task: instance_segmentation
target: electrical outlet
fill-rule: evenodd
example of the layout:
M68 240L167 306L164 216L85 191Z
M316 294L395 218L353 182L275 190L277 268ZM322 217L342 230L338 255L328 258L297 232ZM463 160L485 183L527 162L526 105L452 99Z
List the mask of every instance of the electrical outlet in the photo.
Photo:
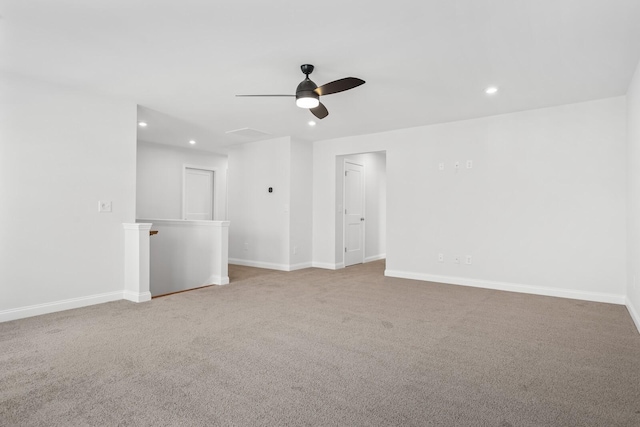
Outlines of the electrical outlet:
M457 172L460 168L460 162L456 161L454 164L454 167Z
M467 255L465 261L465 262L467 265L471 265L472 263L472 257L471 255Z
M441 171L445 169L445 164L443 163L439 163L438 167L440 171Z
M466 163L466 167L467 169L471 169L473 166L473 161L471 160L467 160Z
M444 262L444 255L441 253L439 253L438 256L438 261L440 262Z
M110 201L99 201L98 204L98 212L103 213L111 213L112 211L112 202Z
M455 256L454 259L454 263L456 264L460 264L460 256Z

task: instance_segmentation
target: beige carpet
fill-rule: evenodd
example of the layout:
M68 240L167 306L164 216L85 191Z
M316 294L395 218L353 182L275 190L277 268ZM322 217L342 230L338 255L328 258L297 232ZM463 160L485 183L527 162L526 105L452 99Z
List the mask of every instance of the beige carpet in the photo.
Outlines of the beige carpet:
M474 426L640 426L640 336L623 306L385 278L383 261L336 271L310 269L288 273L232 266L230 286L207 288L161 298L140 305L122 301L0 324L0 426L130 426L298 425L385 426L395 425Z

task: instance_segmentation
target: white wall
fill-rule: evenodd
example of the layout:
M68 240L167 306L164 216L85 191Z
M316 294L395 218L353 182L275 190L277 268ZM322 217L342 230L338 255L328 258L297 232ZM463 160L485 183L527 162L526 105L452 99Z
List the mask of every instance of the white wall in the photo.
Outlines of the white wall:
M312 245L311 241L312 207L312 149L310 143L295 140L289 137L285 137L243 144L229 150L228 199L230 227L229 232L229 262L238 264L289 271L311 266ZM273 187L273 193L268 192L269 187Z
M291 144L290 161L291 165L290 174L290 204L291 208L290 217L290 269L296 269L310 267L312 260L312 180L313 176L312 171L313 162L312 158L313 152L311 143L292 139Z
M266 268L287 269L290 263L290 183L291 155L290 150L291 142L289 137L243 144L229 149L228 183L228 217L230 221L229 236L229 263L242 263ZM268 192L269 187L273 187L273 193Z
M386 194L386 155L383 151L378 153L368 153L364 155L365 159L365 171L366 175L365 190L365 262L372 260L385 258L386 254L386 209L387 205Z
M0 74L0 321L121 298L124 287L124 237L122 223L135 221L136 106L24 78ZM113 213L98 213L98 200L112 201Z
M627 137L628 141L627 164L628 175L627 188L628 205L627 214L628 237L627 244L628 267L627 288L627 306L639 330L640 330L640 64L639 64L629 87L627 95Z
M330 268L342 268L344 264L344 232L343 228L344 216L343 200L344 182L344 161L348 160L364 167L365 185L365 248L364 258L366 262L384 258L386 251L386 154L382 152L372 153L352 154L336 156L335 207L335 267L324 266Z
M335 258L335 172L336 156L356 152L387 151L387 274L413 278L604 301L623 302L625 291L625 129L626 113L625 98L615 98L459 122L318 142L314 144L314 263L331 264ZM453 264L453 256L473 256L473 265ZM463 168L456 173L453 167L455 161L463 162ZM445 263L438 263L437 253L445 253ZM473 169L464 168L465 160L473 160ZM444 172L437 169L440 162L447 164Z
M199 167L205 169L214 170L214 220L226 220L226 204L227 156L194 149L174 147L142 141L138 141L137 150L137 185L136 214L137 218L153 219L182 219L183 173L184 165Z

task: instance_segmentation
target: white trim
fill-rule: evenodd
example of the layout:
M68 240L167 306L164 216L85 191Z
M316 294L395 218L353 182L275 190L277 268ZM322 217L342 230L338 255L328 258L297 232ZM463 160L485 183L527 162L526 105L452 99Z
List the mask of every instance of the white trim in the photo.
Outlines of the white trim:
M229 277L227 276L214 275L209 278L208 282L211 284L216 285L225 285L229 284ZM208 285L204 285L202 286L206 286Z
M312 267L312 263L310 262L302 262L304 263L293 264L289 266L289 271L293 271L303 269Z
M372 256L366 257L364 261L364 263L366 263L378 260L385 259L386 257L386 253L382 254L380 254Z
M228 262L229 264L245 266L260 268L276 270L283 271L289 271L290 267L288 265L257 261L245 260L241 259L229 258Z
M626 306L633 321L640 334L640 315L633 305L629 297L627 297L626 300Z
M138 219L135 221L144 222L149 222L154 224L163 225L195 226L225 227L229 228L230 221L204 220L185 220L175 219L171 220L163 219ZM151 226L151 224L148 225Z
M146 223L138 222L136 223L124 223L122 224L124 229L127 230L148 230L152 227L152 223ZM141 221L145 221L147 220L143 220Z
M295 264L288 265L284 264L279 264L257 261L246 260L240 259L233 259L229 258L229 264L239 265L252 267L269 269L281 271L293 271L312 267L313 266L311 262L306 262Z
M312 262L311 265L312 267L317 268L335 270L345 268L344 263L334 263L336 264L317 262Z
M126 290L123 293L123 299L134 302L138 303L150 301L151 299L151 293L147 291L148 292L144 292L140 293Z
M472 279L468 278L435 275L411 272L406 272L394 270L385 270L385 276L417 280L482 288L514 292L557 297L576 299L589 301L609 303L624 305L626 299L624 295L611 294L605 293L582 291L567 289L560 289L520 284Z
M123 299L123 291L112 292L51 302L12 309L0 311L0 322L8 321L51 313L114 301Z

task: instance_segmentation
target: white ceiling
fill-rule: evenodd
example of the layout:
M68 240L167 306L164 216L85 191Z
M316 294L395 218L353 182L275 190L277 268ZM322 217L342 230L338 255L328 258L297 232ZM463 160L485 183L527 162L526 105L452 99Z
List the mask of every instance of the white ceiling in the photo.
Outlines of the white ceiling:
M140 132L140 139L188 147L188 139L197 139L199 149L216 150L245 139L225 135L226 131L248 127L276 136L290 135L310 141L396 129L624 95L640 55L640 0L397 0L392 2L352 0L313 2L297 0L170 0L0 0L0 69L121 98L140 104L139 115L150 124ZM293 98L236 98L234 94L293 93L304 76L298 67L305 62L317 66L311 77L318 85L346 76L360 77L368 83L350 91L321 98L331 114L312 128L306 122L315 118L307 111L296 107ZM484 94L484 87L496 84L501 90L492 98Z

